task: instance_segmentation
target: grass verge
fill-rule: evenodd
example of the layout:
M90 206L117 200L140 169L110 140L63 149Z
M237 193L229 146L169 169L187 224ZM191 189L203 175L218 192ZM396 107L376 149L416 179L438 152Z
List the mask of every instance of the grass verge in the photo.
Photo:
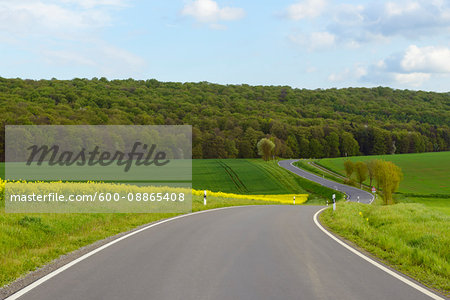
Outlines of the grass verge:
M320 216L320 221L332 231L362 247L398 270L443 293L450 297L450 215L435 209L432 204L410 203L402 203L390 206L368 205L346 202L339 203L335 213L330 209L325 210Z

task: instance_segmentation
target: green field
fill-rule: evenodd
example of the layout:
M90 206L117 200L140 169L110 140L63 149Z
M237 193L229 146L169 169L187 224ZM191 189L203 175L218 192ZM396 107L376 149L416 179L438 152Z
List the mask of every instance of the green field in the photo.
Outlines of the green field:
M302 178L278 166L277 161L270 161L266 162L260 159L210 159L206 160L193 160L193 188L201 190L204 189L229 193L244 194L286 194L301 193L310 194L307 204L324 204L326 199L331 199L332 194L336 193L338 199L343 199L343 194L317 184Z
M307 193L300 184L295 175L279 167L276 161L272 161L266 162L262 160L252 159L210 159L206 160L193 160L192 166L193 184L193 189L208 189L213 191L217 191L240 194L279 194L302 193Z
M448 198L423 197L400 196L398 196L396 200L399 203L417 203L422 204L427 207L437 211L439 211L446 214L450 216L450 199Z
M391 161L400 167L404 175L404 178L400 185L398 192L410 194L439 194L450 195L450 152L434 152L432 153L404 154L372 156L365 156L349 157L348 159L352 161L366 161L372 159L383 159L387 161ZM322 166L345 176L343 161L347 158L329 158L315 161ZM365 183L369 184L368 179Z

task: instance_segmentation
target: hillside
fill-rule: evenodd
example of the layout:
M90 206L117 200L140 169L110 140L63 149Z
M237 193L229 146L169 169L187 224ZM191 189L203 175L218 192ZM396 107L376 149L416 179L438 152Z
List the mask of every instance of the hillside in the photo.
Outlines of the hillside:
M275 155L282 157L325 157L398 153L408 153L450 150L450 94L382 88L359 88L316 90L293 89L286 86L219 85L205 82L195 83L160 82L153 79L144 81L128 80L84 79L62 80L29 80L0 78L0 152L4 149L4 124L193 124L193 158L230 158L239 157L250 158L257 157L256 142L264 136L271 136L277 145Z

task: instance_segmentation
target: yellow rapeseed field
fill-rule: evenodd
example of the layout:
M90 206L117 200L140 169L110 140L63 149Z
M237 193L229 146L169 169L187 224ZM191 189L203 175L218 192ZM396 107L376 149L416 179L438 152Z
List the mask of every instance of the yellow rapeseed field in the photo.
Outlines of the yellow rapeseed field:
M226 198L245 199L252 200L273 201L283 203L293 203L293 198L295 195L295 204L301 204L307 201L308 197L308 194L289 194L267 195L250 195L238 194L218 192L214 192L207 190L207 196ZM201 190L192 190L193 195L203 195L205 191Z
M27 188L37 189L38 187L42 192L42 189L48 192L61 192L62 190L66 191L73 189L74 192L82 190L85 192L103 191L104 192L135 192L144 190L144 188L130 185L107 183L90 182L82 183L68 183L59 181L57 182L36 182ZM253 200L272 201L283 203L293 203L293 198L295 195L295 204L302 204L308 200L308 194L290 194L268 195L251 195L228 193L218 192L214 192L207 190L207 196L226 198ZM0 193L4 192L6 181L0 178ZM193 189L191 194L195 195L202 196L204 192L203 190L197 190ZM22 185L21 188L25 188L26 185ZM19 183L27 183L22 181Z

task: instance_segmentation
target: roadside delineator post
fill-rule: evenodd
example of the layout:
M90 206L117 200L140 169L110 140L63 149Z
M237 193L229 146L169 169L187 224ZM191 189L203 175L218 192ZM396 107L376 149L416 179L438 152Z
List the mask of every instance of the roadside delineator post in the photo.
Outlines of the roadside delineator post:
M358 195L357 197L357 201L359 204L360 200L360 197Z
M333 211L337 210L336 209L336 200L335 202L336 195L334 194L332 195L333 205Z
M295 196L293 196L293 205L295 205Z
M207 202L206 197L207 193L205 189L204 192L204 204L205 206Z

